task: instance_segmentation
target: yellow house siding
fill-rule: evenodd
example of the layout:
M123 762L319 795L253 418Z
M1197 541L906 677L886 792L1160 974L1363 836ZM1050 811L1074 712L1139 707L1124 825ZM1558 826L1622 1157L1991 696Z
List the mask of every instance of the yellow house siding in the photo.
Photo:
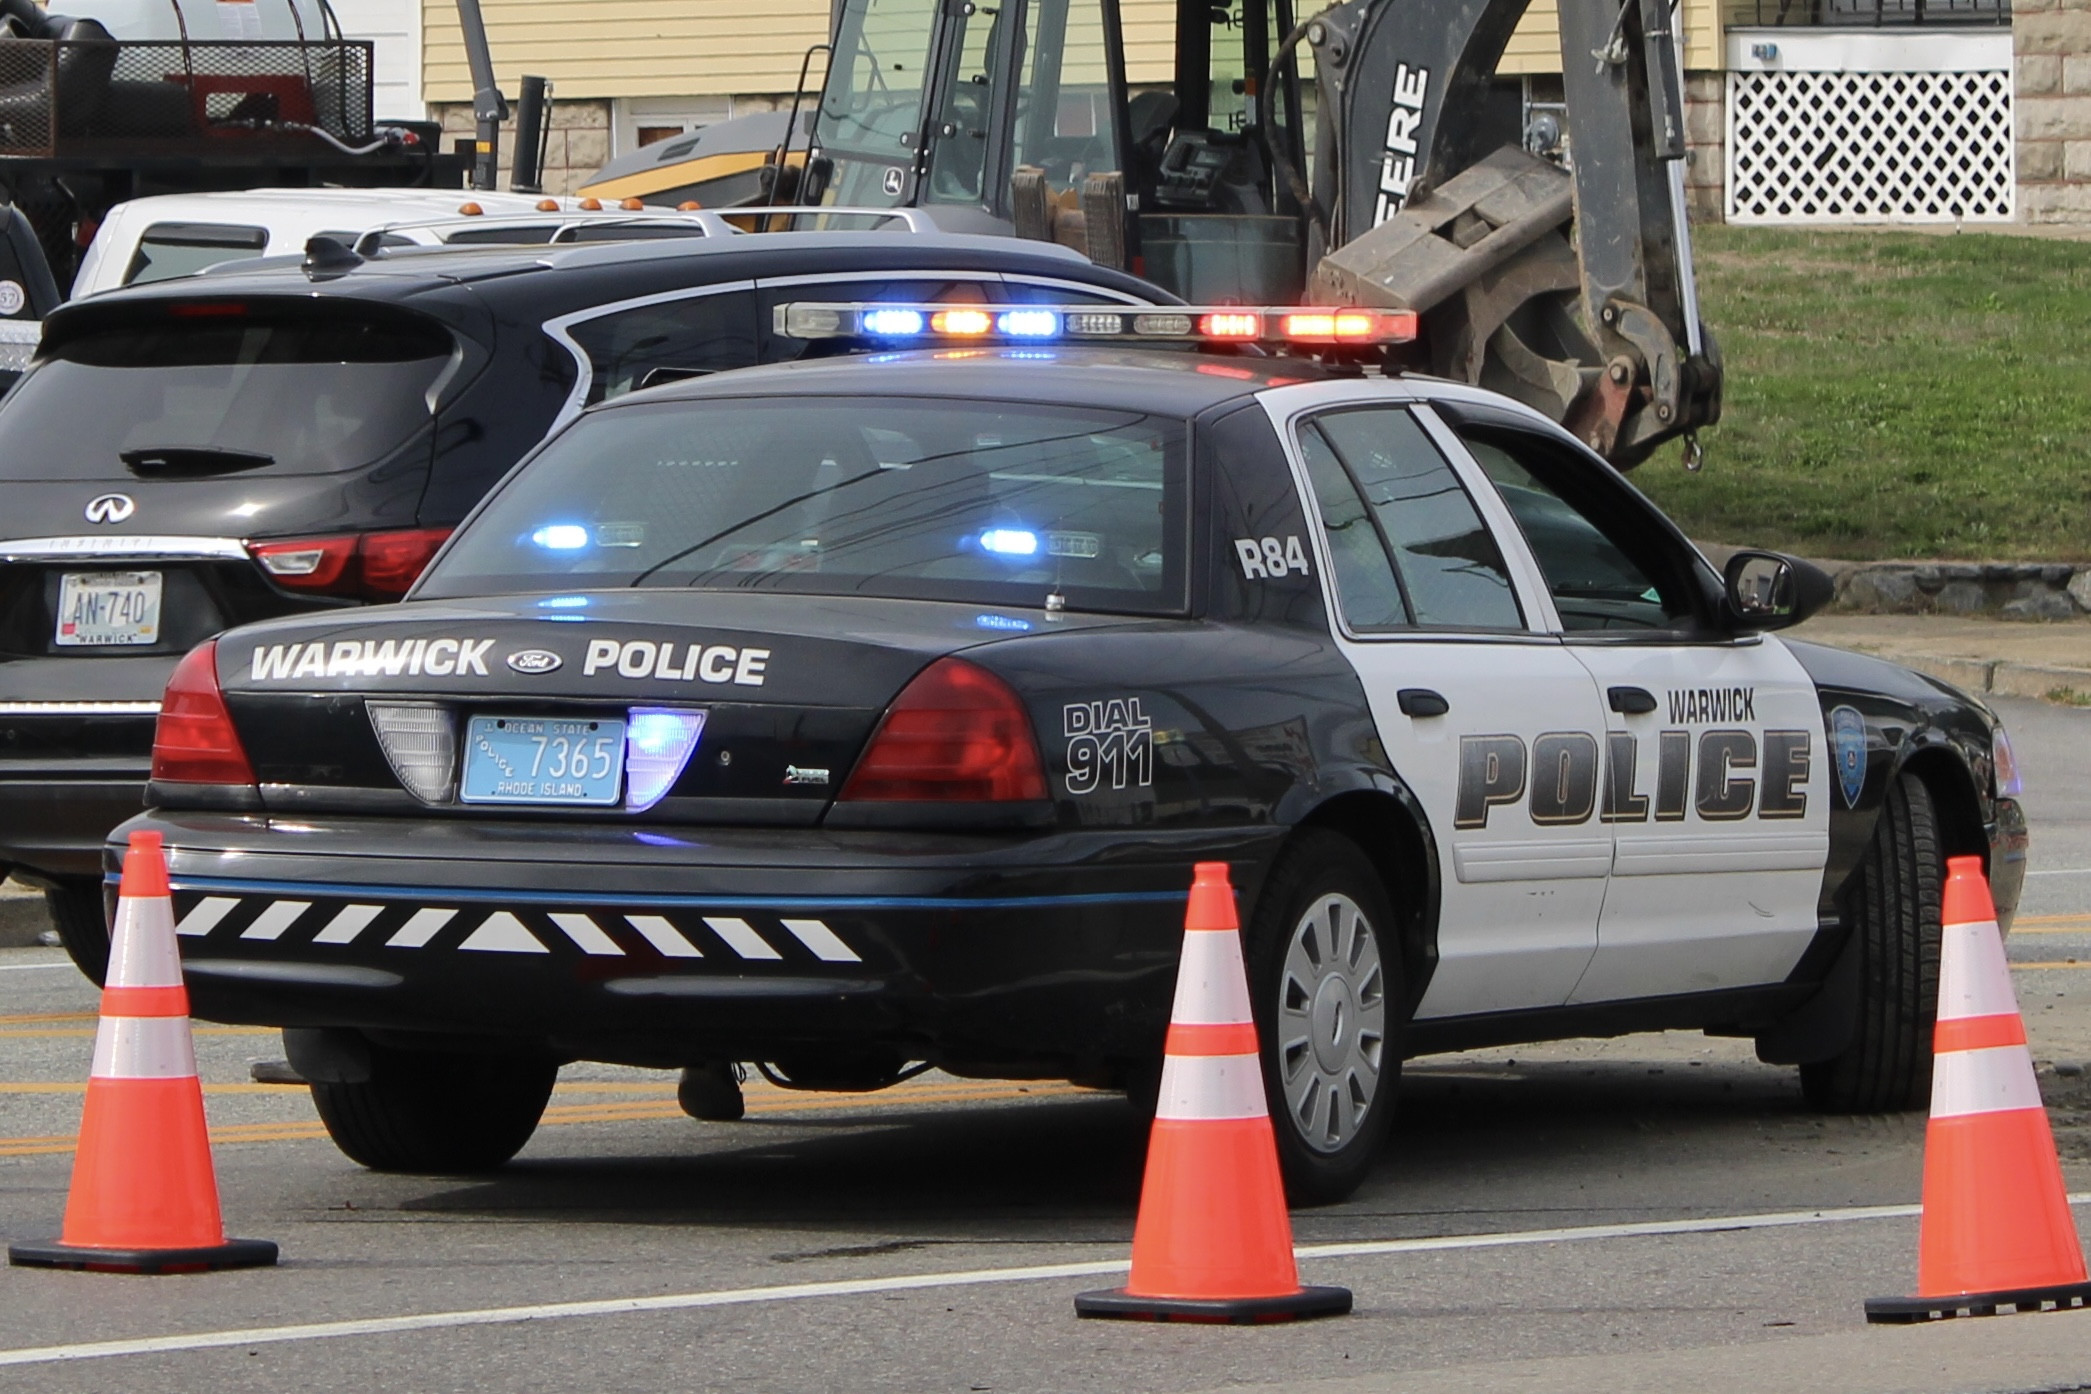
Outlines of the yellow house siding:
M616 97L726 95L788 92L795 83L806 48L827 38L828 0L527 0L481 0L496 73L511 96L521 75L528 73L552 78L561 100ZM427 102L469 101L472 86L453 0L422 0L424 20L423 79Z
M1554 74L1561 72L1558 19L1555 0L1534 0L1510 41L1497 71L1505 75ZM1685 0L1683 21L1686 41L1685 65L1688 70L1708 70L1720 67L1721 38L1719 8L1715 0Z

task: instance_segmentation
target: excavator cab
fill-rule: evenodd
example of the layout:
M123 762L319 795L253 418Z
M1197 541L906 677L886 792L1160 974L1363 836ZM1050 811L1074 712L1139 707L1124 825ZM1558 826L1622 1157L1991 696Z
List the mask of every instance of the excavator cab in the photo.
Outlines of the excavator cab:
M1718 354L1699 322L1683 196L1682 87L1672 0L1558 0L1567 129L1545 157L1526 148L1521 88L1495 71L1529 0L1342 0L1299 24L1291 0L1179 0L1167 16L1129 24L1118 0L841 0L825 83L809 122L798 203L854 208L914 205L946 228L1056 241L1143 276L1195 303L1343 303L1417 312L1424 332L1402 363L1504 392L1546 412L1623 467L1719 418Z

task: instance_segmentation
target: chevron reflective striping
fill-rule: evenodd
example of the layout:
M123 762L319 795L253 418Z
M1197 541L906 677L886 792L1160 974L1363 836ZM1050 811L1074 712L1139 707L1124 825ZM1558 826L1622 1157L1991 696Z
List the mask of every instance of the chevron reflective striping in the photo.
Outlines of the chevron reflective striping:
M553 913L548 917L565 935L587 954L599 956L624 956L624 950L588 915L572 913Z
M740 958L755 960L780 960L782 955L756 932L745 920L731 917L705 917L705 922Z
M827 962L862 962L860 956L830 930L822 920L783 919L782 926L819 958Z
M310 901L279 900L271 903L239 936L244 939L272 941L284 934L310 906Z
M625 915L626 922L666 958L703 958L702 952L685 938L667 918L654 915Z
M550 952L511 912L499 911L489 916L458 946L460 950L487 952L528 953L544 954Z
M352 904L340 910L314 938L313 942L320 944L345 944L353 942L368 925L382 913L382 907L364 904Z
M423 909L416 912L387 942L387 947L422 948L459 912L455 909Z
M177 934L185 936L207 936L229 912L240 903L239 898L211 896L202 899L184 916L177 926Z

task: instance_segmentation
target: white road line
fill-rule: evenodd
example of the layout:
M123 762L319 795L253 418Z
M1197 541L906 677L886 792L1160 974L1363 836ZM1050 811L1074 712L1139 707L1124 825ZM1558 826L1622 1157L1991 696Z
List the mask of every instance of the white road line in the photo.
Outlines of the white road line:
M69 959L59 962L5 965L0 965L0 971L30 971L73 967Z
M2091 868L2074 868L2072 869L2044 869L2030 870L2025 874L2029 877L2052 876L2076 876L2091 875Z
M1117 1260L993 1269L947 1271L862 1279L429 1313L0 1350L0 1367L84 1360L586 1317L684 1310L923 1290L1112 1276L1129 1270L1129 1262ZM1750 1230L1912 1217L1921 1213L1917 1205L1887 1205L1408 1239L1300 1246L1295 1256L1305 1260ZM2070 1195L2073 1205L2091 1204L2091 1192Z

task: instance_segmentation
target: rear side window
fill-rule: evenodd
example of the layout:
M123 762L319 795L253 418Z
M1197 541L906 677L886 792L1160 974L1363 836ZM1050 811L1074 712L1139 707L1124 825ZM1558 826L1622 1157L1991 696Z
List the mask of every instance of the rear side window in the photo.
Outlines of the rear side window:
M1180 611L1184 593L1184 423L1132 410L924 398L677 400L584 416L520 470L473 520L419 590L424 597L619 587L755 590L958 601L1039 608L1056 592L1069 608L1150 613Z
M268 234L264 227L200 223L159 223L147 227L124 274L123 285L144 284L190 275L225 262L262 256L267 248Z
M0 406L0 479L123 479L142 469L124 458L166 451L180 462L171 472L205 474L265 467L280 473L330 472L364 467L388 458L430 423L429 395L455 349L449 333L429 320L363 307L290 315L234 302L176 306L169 317L127 322L60 340Z
M589 361L591 378L587 401L592 404L665 381L752 365L757 357L752 293L741 291L695 296L623 310L569 325L567 331Z

